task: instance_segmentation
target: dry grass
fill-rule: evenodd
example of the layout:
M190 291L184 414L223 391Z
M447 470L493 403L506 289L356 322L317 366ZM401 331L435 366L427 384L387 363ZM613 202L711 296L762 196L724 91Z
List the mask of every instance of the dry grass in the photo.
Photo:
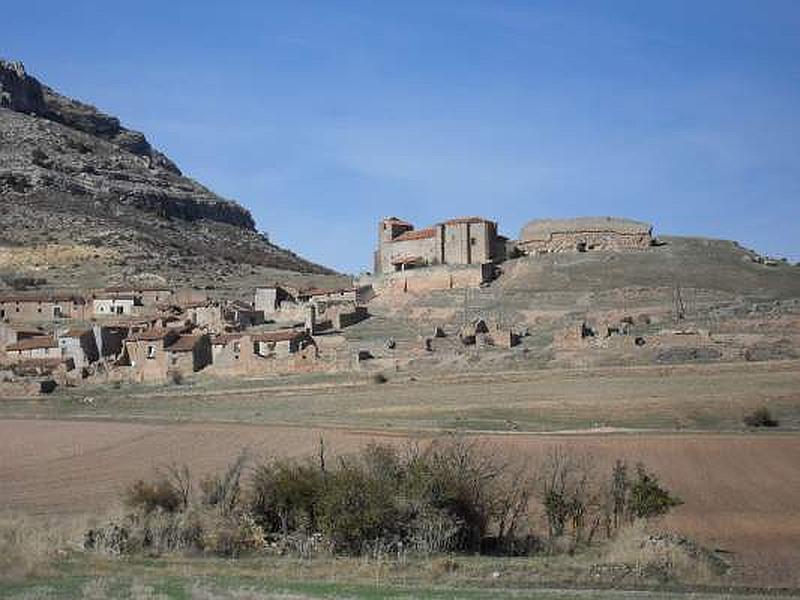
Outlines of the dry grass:
M44 268L52 266L56 267L80 263L90 260L111 260L117 258L118 253L112 249L78 244L46 244L30 247L0 248L0 268L8 268L23 269L40 267Z
M719 585L724 582L723 576L726 571L725 564L713 554L687 540L684 544L676 543L675 537L654 532L652 527L643 522L637 522L632 525L622 528L603 553L603 561L610 564L622 564L632 566L636 572L653 575L667 579L695 585Z
M0 517L0 581L19 579L25 577L39 577L53 574L52 562L81 547L84 532L90 519L84 516L64 516L44 518L21 514L4 513Z

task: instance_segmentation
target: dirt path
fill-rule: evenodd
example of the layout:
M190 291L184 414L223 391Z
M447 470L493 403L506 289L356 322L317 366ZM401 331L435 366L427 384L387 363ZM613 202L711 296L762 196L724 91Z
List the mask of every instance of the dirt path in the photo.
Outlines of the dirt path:
M500 451L535 465L553 446L564 445L577 452L592 454L599 463L609 463L618 457L645 461L686 503L665 521L664 528L675 529L713 546L733 551L740 566L738 580L800 586L800 436L792 434L628 434L608 435L481 435ZM0 420L0 506L6 509L39 514L100 513L113 509L124 486L135 478L148 476L156 466L172 462L187 462L197 474L220 467L246 446L254 456L311 454L316 451L321 434L332 452L349 452L372 440L406 442L404 434L334 429L191 423L158 425L97 422L69 422L30 420Z

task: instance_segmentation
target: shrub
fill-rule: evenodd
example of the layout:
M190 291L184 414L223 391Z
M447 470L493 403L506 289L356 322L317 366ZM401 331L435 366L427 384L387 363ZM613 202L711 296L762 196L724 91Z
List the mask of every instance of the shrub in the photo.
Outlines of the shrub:
M630 488L629 513L634 517L641 519L648 519L666 514L670 509L683 503L680 499L670 494L668 490L662 487L654 474L646 470L643 464L639 463L637 467L637 476Z
M216 508L221 514L229 514L238 508L241 497L241 479L243 471L248 459L247 454L244 450L230 466L220 475L215 475L207 477L200 482L201 497L200 501L203 506Z
M297 531L310 534L318 529L317 517L319 500L323 492L323 470L309 462L276 461L256 468L253 478L249 503L249 508L258 523L266 532L286 534Z
M180 494L167 479L162 478L152 482L141 480L136 481L125 491L124 498L125 504L131 508L141 510L145 513L149 513L157 509L167 512L174 512L182 506L182 500Z
M319 520L321 531L328 539L335 551L350 554L360 554L372 547L393 542L399 540L402 534L402 521L397 501L396 489L388 479L371 476L362 465L345 463L327 478L323 494L319 502Z
M776 427L779 425L779 421L773 417L771 413L767 407L761 407L756 409L751 413L745 416L743 420L744 424L749 427Z

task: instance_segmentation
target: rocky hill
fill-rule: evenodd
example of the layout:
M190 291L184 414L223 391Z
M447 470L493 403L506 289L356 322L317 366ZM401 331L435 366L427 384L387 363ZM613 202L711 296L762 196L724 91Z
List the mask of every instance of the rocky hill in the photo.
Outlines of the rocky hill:
M124 128L118 119L84 103L60 95L27 73L21 63L0 61L0 273L30 269L49 271L48 281L65 275L72 281L101 284L148 274L162 277L174 283L218 283L245 275L257 275L277 269L310 274L333 273L269 242L265 236L257 232L251 213L235 202L222 198L183 174L171 160L153 148L142 133Z

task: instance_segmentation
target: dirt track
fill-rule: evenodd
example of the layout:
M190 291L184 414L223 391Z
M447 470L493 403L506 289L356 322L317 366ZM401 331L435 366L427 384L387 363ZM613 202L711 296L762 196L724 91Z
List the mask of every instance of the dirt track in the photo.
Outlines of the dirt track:
M739 581L777 585L800 585L800 438L796 435L707 434L569 435L565 436L499 435L483 436L501 450L529 460L533 466L553 445L566 444L578 452L589 452L601 463L620 457L646 462L685 502L664 524L665 528L679 530L707 544L735 552ZM116 423L0 420L0 506L15 511L44 514L79 513L101 513L114 507L123 486L137 477L147 476L156 466L174 461L188 463L198 473L223 465L245 446L255 455L294 455L315 452L321 434L333 452L346 452L375 439L403 441L402 435L352 431L242 425L180 424L152 425Z

